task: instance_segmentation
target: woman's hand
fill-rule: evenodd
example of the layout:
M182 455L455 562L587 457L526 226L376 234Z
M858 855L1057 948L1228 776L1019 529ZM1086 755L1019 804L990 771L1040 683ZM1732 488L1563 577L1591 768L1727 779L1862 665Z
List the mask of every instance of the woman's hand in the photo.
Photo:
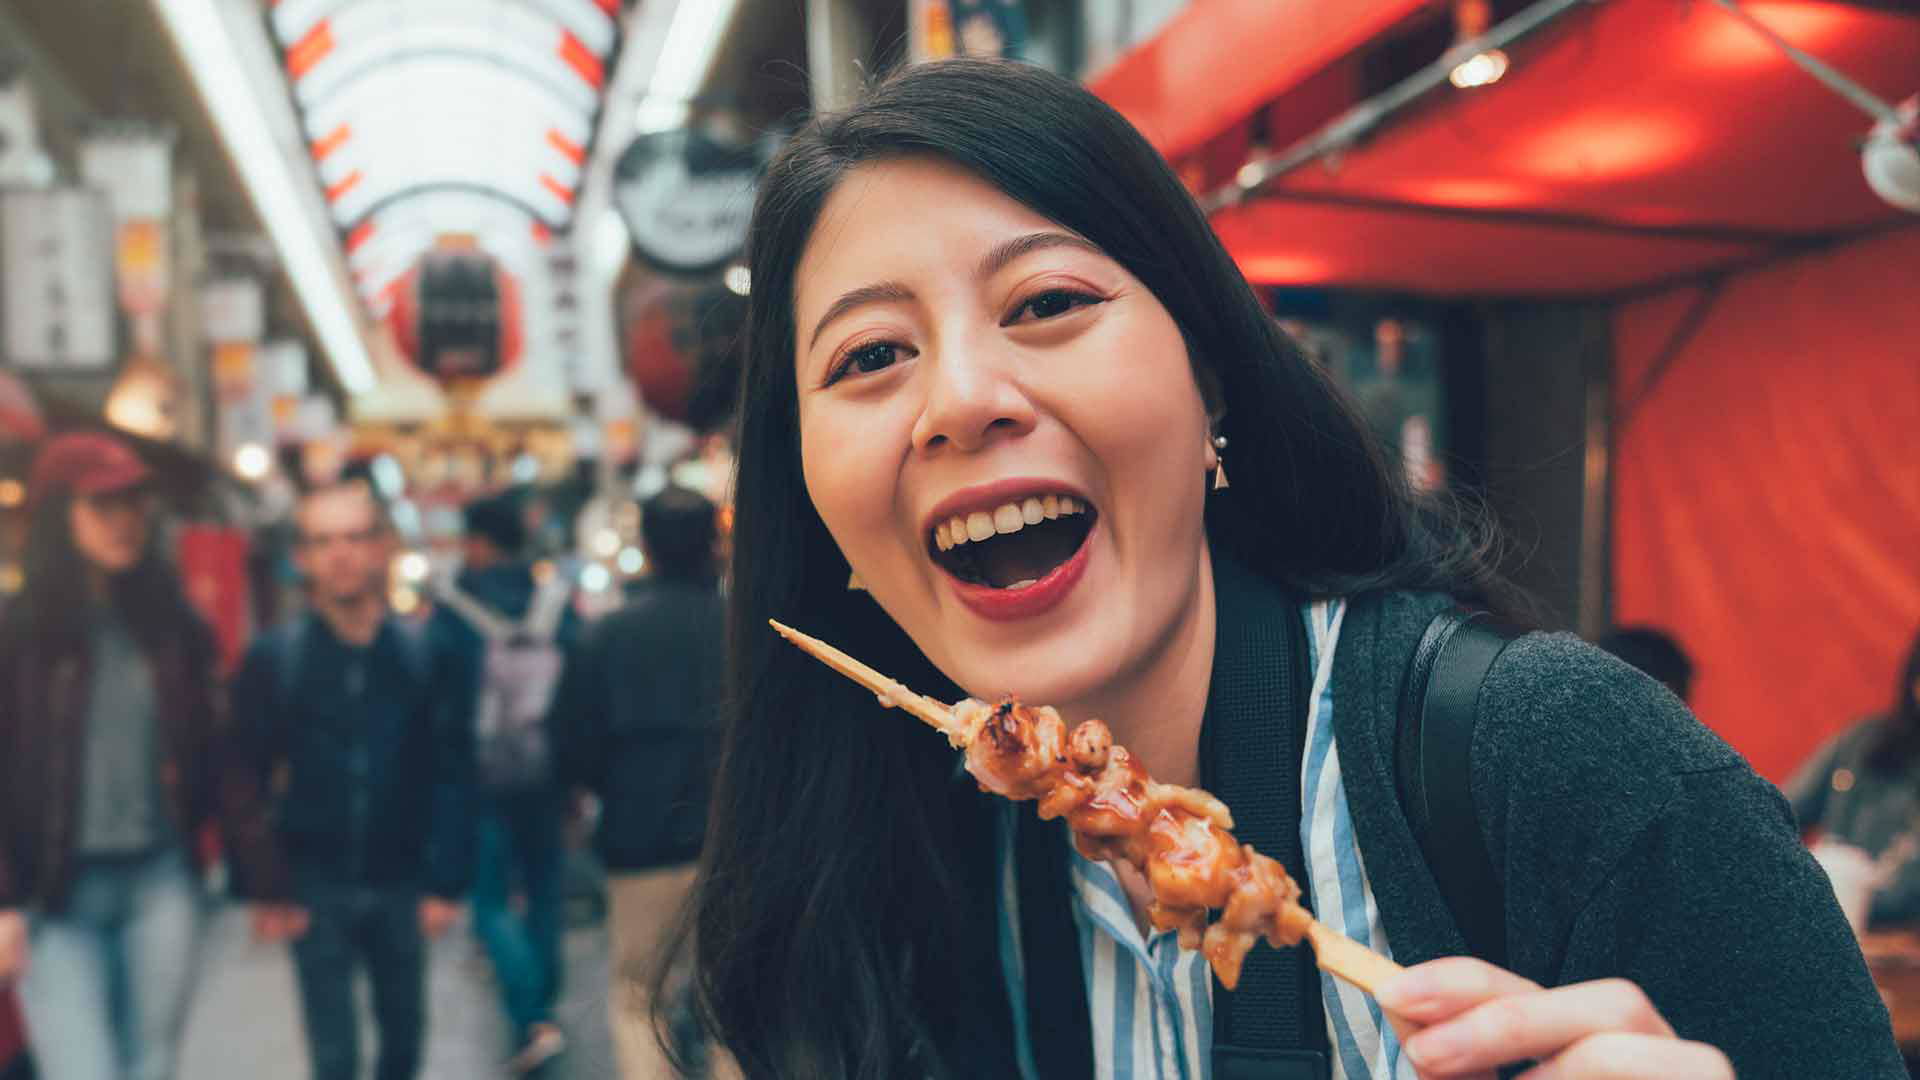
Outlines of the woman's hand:
M264 944L274 944L294 941L303 936L309 926L309 916L305 908L292 904L265 903L255 905L252 912L252 927L255 940Z
M438 897L428 896L421 899L418 906L419 925L424 936L430 940L438 939L455 923L459 913L459 907L456 902Z
M11 980L24 972L27 965L28 934L24 912L18 909L0 910L0 983Z
M1521 1075L1526 1080L1734 1080L1734 1070L1723 1053L1710 1045L1680 1039L1637 985L1622 979L1599 980L1550 989L1476 959L1452 956L1414 967L1382 988L1377 1000L1391 1014L1405 1050L1424 1080L1491 1077L1497 1067L1532 1060L1540 1064Z

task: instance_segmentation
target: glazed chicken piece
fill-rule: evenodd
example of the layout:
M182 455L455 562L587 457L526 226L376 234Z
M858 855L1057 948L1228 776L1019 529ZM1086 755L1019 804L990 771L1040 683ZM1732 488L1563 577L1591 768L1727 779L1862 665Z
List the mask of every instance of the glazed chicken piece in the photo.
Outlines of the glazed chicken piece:
M1124 860L1145 875L1154 896L1147 916L1157 930L1178 930L1181 947L1203 949L1224 986L1236 986L1245 955L1262 937L1275 947L1297 945L1312 919L1299 904L1300 890L1278 862L1234 841L1228 808L1204 791L1154 782L1100 720L1085 720L1069 733L1055 710L1006 700L992 706L968 699L951 710L966 752L966 768L986 791L1019 800L1037 800L1042 819L1065 818L1080 853L1091 860ZM1208 926L1210 909L1223 909L1221 919Z

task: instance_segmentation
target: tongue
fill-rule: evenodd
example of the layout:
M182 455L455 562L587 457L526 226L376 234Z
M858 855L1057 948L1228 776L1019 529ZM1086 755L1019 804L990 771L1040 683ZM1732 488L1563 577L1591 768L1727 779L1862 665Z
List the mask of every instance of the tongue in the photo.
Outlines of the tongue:
M997 588L1038 581L1072 557L1084 536L1085 530L1062 525L1052 520L1024 527L1020 532L999 535L972 545L976 568L987 583Z

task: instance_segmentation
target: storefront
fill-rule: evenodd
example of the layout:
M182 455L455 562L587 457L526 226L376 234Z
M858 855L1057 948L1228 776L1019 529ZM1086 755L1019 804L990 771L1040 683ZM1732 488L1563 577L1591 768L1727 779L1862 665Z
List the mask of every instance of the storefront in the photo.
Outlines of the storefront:
M1444 450L1489 484L1490 497L1532 549L1520 579L1557 601L1563 621L1591 633L1613 624L1657 623L1681 639L1698 664L1695 709L1777 781L1828 735L1888 702L1898 661L1920 621L1920 434L1920 220L1878 199L1863 178L1859 147L1873 120L1797 66L1774 42L1726 5L1658 0L1437 5L1381 1L1291 8L1284 18L1255 3L1194 5L1092 83L1152 137L1212 209L1216 229L1252 281L1280 288L1281 307L1318 294L1322 309L1426 312L1432 335L1452 319L1469 329L1443 356L1442 392L1471 401L1441 410L1464 424ZM1750 18L1890 102L1920 90L1920 12L1872 3L1746 2ZM1379 343L1357 341L1349 351L1375 380Z

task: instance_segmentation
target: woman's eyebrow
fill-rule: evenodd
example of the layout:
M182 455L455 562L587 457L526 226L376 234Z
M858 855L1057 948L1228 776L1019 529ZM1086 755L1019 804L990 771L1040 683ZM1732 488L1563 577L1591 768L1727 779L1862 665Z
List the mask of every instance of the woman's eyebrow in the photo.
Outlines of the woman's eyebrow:
M1056 247L1070 247L1103 257L1106 253L1095 244L1079 236L1057 231L1042 231L1022 235L1001 243L988 252L976 269L976 277L983 279L990 277L1018 259L1034 252Z
M856 309L871 303L908 301L914 298L913 292L904 285L897 282L887 281L860 287L843 294L832 303L817 323L807 347L811 350L824 330L830 323Z

